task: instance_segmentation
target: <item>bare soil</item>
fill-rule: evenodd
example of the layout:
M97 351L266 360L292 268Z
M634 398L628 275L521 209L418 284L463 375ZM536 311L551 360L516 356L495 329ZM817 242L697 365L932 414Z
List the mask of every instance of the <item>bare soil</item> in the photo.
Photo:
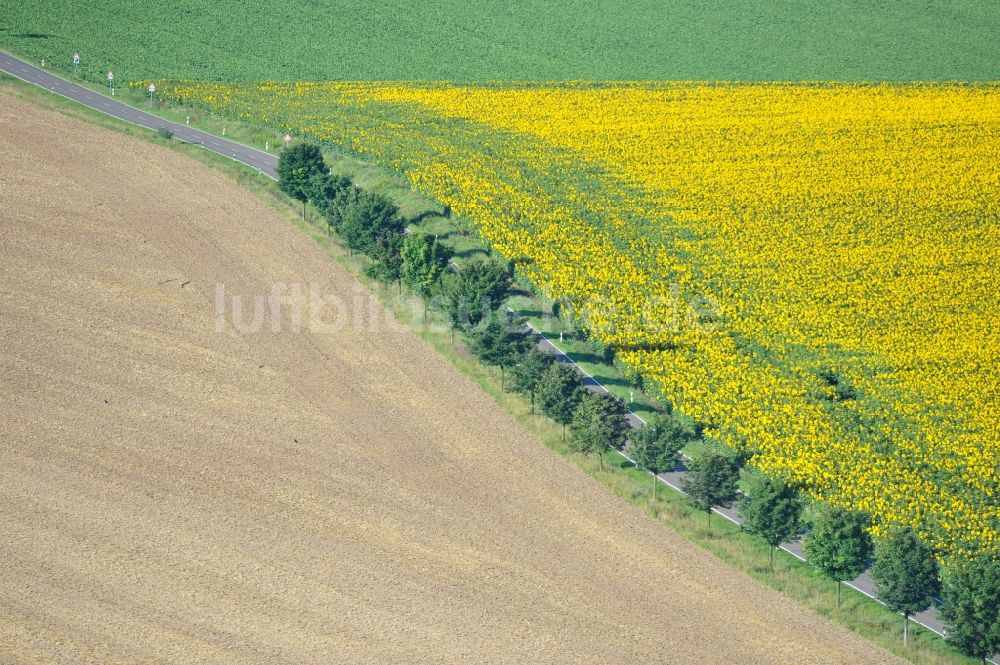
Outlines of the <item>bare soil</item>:
M224 282L226 296L267 296L275 282L313 284L349 303L361 293L356 282L309 239L227 178L174 152L0 97L0 663L221 663L456 662L880 663L897 661L861 639L732 570L610 494L543 446L413 334L399 329L375 332L344 325L338 332L238 331L230 319L217 332L216 285Z

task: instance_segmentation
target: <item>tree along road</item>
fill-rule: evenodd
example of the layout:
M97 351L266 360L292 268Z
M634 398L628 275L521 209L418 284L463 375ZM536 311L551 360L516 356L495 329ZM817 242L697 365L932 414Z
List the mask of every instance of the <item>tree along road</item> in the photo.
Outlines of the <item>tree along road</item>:
M62 78L0 50L0 70L29 83L35 84L48 91L129 123L153 130L164 128L170 131L175 139L196 145L246 165L276 180L277 156L182 124L173 122L123 103L113 98Z
M46 90L123 121L155 131L161 128L169 130L175 139L196 145L246 165L276 180L278 156L188 126L170 121L131 106L55 75L0 50L0 70L26 82L34 84ZM591 391L608 392L608 390L535 329L531 329L538 339L539 348L556 355L560 361L570 364L583 375L586 387ZM940 635L944 635L944 627L934 607L911 617L913 621ZM867 571L856 579L845 584L870 597L875 598L875 585ZM657 475L658 480L681 493L681 481L686 472L684 468ZM802 543L800 539L782 545L781 549L804 561ZM737 525L743 521L736 510L723 508L713 510ZM633 428L641 427L645 421L629 410L626 417ZM990 662L997 665L1000 660L995 656ZM622 456L631 461L626 452L619 452Z

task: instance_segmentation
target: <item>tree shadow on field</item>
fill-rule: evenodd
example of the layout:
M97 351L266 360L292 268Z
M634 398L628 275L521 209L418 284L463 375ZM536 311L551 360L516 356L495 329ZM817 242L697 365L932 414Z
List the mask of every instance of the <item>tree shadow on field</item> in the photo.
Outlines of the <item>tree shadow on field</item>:
M593 374L595 380L605 386L612 386L624 388L634 388L631 383L620 377L615 377L603 375L599 373Z
M409 220L408 225L415 225L431 217L437 217L443 219L439 211L431 210L427 210L420 213ZM444 234L439 234L439 239L445 238L451 235L451 231Z
M607 463L610 459L605 462L607 466L612 466L616 467L620 469L626 469L635 468L635 464L624 457L616 456L618 459L610 464Z
M601 366L606 366L601 357L594 353L583 351L569 351L568 355L578 363L589 363ZM559 341L558 334L550 337L554 344L558 345ZM603 384L605 381L604 377L597 377L595 374L595 378Z
M470 248L460 251L455 254L455 257L461 260L466 260L474 256L481 255L485 255L485 253L482 249L474 248Z

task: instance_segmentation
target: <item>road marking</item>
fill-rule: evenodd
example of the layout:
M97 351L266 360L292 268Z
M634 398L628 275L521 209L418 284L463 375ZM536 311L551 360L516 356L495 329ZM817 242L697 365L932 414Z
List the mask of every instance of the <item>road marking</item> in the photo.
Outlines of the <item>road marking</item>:
M581 373L592 380L594 384L606 393L611 392L599 382L589 373L581 367L566 353L557 346L542 333L533 327L530 323L524 324L535 333L535 334L546 342ZM647 424L645 420L627 408L627 414L633 416L643 424ZM516 314L509 306L507 309L509 313Z

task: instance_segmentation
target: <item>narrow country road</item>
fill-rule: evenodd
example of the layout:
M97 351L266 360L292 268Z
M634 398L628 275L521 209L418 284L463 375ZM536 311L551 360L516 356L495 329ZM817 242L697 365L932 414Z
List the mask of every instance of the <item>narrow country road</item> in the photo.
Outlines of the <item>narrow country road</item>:
M46 90L123 121L155 131L162 127L170 131L175 139L196 145L246 165L276 180L277 156L185 125L169 121L67 80L0 50L0 70L26 82L34 84ZM555 354L560 361L573 365L584 376L584 383L590 391L609 392L605 388L537 330L530 328L538 341L539 349ZM942 636L944 628L935 608L911 617L914 621ZM855 580L844 584L870 597L875 598L875 586L869 574L865 572ZM681 481L686 471L682 468L674 471L657 475L658 479L676 491L681 492ZM804 561L801 539L780 546L783 550ZM738 525L742 522L737 511L733 509L717 509L714 511ZM629 411L626 418L634 429L645 423L639 416ZM990 662L997 665L1000 660L995 656ZM622 456L632 461L625 452L620 452Z
M175 139L199 146L223 156L244 164L276 180L277 156L179 123L172 122L123 103L109 96L101 94L53 74L0 50L0 70L29 83L35 84L48 91L129 123L155 131L162 127L170 131Z

